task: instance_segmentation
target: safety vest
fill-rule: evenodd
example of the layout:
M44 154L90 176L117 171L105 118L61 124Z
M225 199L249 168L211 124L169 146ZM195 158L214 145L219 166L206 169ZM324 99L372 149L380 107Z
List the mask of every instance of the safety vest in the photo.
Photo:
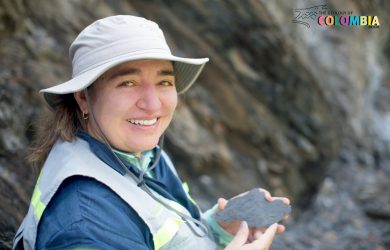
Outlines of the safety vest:
M152 235L155 249L216 249L217 247L211 236L199 237L194 234L186 223L193 223L191 222L184 222L177 214L166 208L147 194L137 186L135 181L128 174L122 175L102 161L91 151L87 142L81 139L77 139L72 142L58 141L53 147L44 165L36 184L28 212L21 225L14 239L13 249L34 249L37 235L38 225L46 207L63 181L72 176L84 176L93 178L109 187L118 195L130 206L134 209L147 225ZM189 212L181 205L164 197L153 191L158 197L189 216L191 216ZM172 164L165 154L162 154L161 160L166 160L167 164Z

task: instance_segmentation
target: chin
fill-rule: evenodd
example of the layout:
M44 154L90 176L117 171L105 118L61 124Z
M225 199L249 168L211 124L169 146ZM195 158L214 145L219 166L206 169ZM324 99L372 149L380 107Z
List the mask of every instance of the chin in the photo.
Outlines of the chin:
M132 148L138 149L136 150L139 152L150 150L157 146L158 142L158 139L157 141L148 143L144 143L141 145L134 145L136 146Z

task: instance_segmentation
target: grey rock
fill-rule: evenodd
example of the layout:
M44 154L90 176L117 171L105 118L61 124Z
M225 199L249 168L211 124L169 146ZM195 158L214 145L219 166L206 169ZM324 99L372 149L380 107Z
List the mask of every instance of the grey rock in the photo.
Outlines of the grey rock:
M281 200L277 200L270 202L264 199L264 193L258 189L253 189L245 195L233 198L229 201L225 209L215 214L214 217L217 221L223 221L227 222L235 220L246 221L250 227L267 227L275 223L280 221L284 216L288 215L291 211L291 206L283 203Z

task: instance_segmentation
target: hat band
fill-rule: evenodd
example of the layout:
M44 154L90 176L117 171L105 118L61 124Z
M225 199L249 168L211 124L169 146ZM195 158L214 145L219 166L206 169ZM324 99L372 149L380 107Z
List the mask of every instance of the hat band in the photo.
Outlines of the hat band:
M86 53L78 53L81 55L77 55L77 50L72 65L73 71L72 76L74 77L83 73L89 70L97 67L111 61L114 62L119 57L121 58L125 55L129 56L150 53L161 53L162 55L166 55L171 56L171 52L168 46L165 41L160 38L150 37L146 39L126 39L114 42L97 48L90 51Z

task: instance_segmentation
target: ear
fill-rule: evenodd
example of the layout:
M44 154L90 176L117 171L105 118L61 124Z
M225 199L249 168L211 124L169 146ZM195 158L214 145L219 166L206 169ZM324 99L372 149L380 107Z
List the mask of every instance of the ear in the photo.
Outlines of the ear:
M78 91L80 92L76 92L73 94L75 99L78 104L79 107L82 112L87 114L88 112L88 107L86 99L84 92L85 91Z

